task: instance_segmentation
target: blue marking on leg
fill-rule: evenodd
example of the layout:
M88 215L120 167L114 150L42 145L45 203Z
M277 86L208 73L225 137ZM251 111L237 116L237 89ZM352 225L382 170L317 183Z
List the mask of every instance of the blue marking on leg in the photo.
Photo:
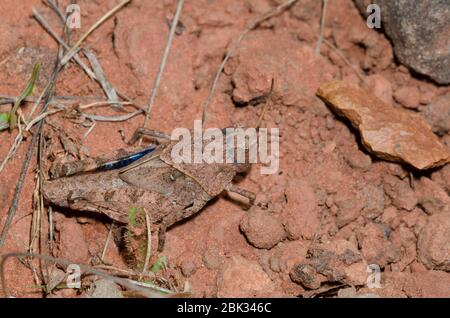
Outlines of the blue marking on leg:
M125 167L136 161L146 155L154 151L157 147L153 146L128 156L109 162L106 163L100 166L95 170L98 171L104 171L117 169Z

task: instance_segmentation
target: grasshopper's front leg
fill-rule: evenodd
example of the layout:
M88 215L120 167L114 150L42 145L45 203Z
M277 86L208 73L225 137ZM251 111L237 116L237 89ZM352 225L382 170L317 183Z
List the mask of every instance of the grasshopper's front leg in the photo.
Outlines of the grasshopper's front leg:
M159 143L160 140L166 141L170 141L170 136L162 132L161 132L147 128L145 128L141 127L136 130L129 141L128 140L128 144L132 145L133 144L142 137L144 136L148 137L153 141Z
M254 205L255 200L256 196L253 192L243 189L233 184L231 184L225 189L228 191L234 193L236 193L248 199L250 204L250 205Z

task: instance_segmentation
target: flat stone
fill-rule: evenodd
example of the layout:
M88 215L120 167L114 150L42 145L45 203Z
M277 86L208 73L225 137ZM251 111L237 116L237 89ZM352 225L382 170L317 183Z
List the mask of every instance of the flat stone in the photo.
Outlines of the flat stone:
M321 85L317 93L337 114L348 119L355 128L360 132L362 143L369 152L378 157L389 161L406 163L418 169L423 170L443 165L449 162L450 154L446 147L440 142L437 136L433 133L429 124L419 115L387 104L372 94L352 84L341 81L335 81Z

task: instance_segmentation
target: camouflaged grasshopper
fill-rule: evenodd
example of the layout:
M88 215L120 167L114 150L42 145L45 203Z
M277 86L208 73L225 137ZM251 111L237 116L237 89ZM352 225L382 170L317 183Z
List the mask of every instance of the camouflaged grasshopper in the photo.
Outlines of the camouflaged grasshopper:
M162 250L164 243L164 235L168 227L201 211L207 202L220 194L225 190L237 193L249 199L253 205L255 194L237 187L232 182L236 174L247 171L251 165L247 163L197 164L175 163L171 157L171 151L176 142L171 140L168 135L147 129L138 129L129 143L133 143L143 135L149 136L161 141L160 145L150 147L140 151L131 153L122 151L118 152L119 159L110 161L105 157L100 157L77 161L59 166L56 174L58 178L44 182L43 191L45 199L52 204L59 206L81 211L89 211L104 214L119 223L127 225L126 230L144 236L145 231L136 229L137 226L145 227L145 213L136 215L136 211L145 212L150 219L152 224L159 226L159 236L158 249ZM141 248L147 242L135 240L133 244L128 241L128 249L136 250Z

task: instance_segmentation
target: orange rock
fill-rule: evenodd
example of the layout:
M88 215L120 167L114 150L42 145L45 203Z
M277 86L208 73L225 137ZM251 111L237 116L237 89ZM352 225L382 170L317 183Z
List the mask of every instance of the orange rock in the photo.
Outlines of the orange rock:
M396 162L405 162L418 169L423 170L443 165L450 161L450 154L446 147L441 143L436 135L432 132L430 127L421 116L405 110L399 109L387 104L372 94L352 84L341 81L336 81L323 84L317 91L317 95L323 99L338 115L346 117L360 133L362 142L369 152L383 159Z

